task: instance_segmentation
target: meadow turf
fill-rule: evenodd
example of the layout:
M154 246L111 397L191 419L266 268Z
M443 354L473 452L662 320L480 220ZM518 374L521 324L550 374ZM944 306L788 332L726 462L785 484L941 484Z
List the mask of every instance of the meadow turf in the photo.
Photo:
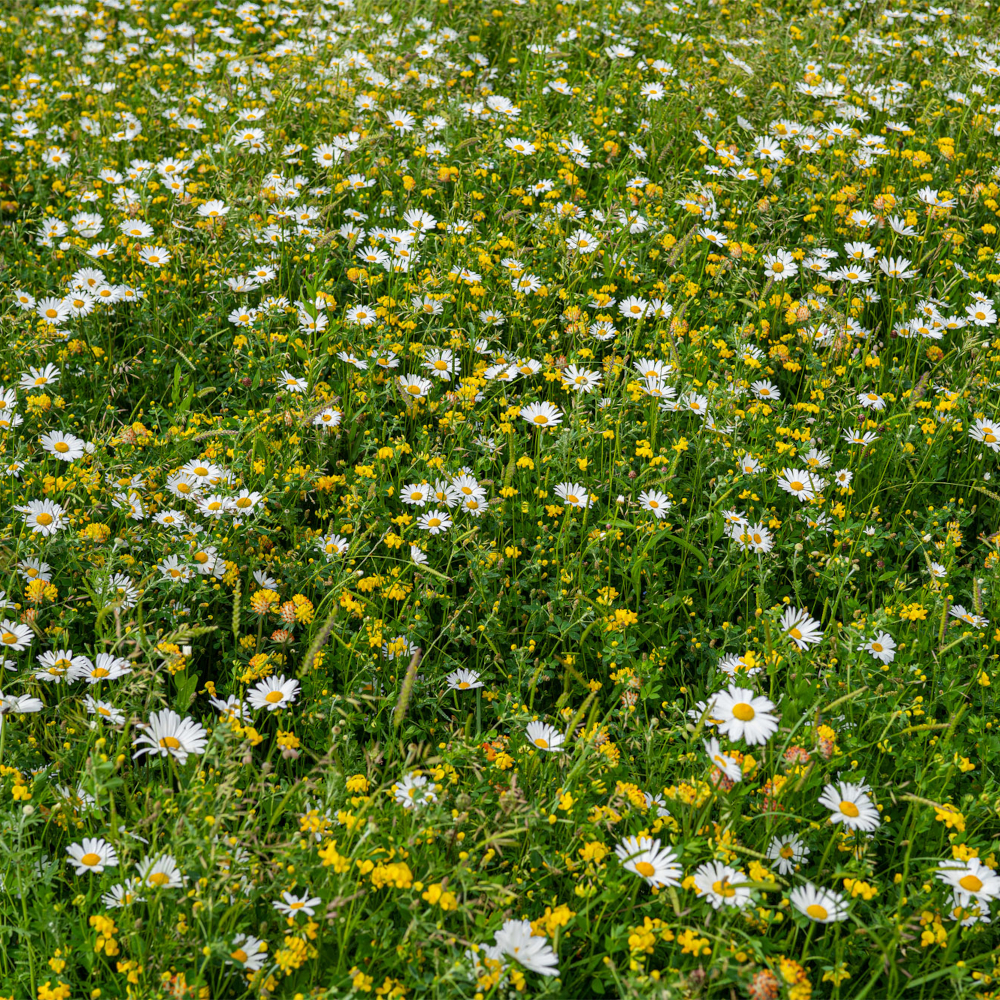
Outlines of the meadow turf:
M0 9L0 990L2 1000L310 998L980 998L1000 998L1000 742L998 738L1000 355L995 296L1000 278L1000 13L988 3L661 0L321 1L213 4L207 0L6 1Z

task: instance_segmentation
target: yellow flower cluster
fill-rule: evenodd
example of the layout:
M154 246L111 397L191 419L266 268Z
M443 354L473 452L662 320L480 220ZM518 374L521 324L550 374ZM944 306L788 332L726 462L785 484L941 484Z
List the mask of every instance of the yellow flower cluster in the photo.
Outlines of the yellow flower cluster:
M389 885L399 889L409 889L414 881L412 872L405 862L391 862L387 864L378 863L369 870L372 884L377 890ZM359 863L359 867L365 872L364 866L372 862Z
M633 955L641 953L652 954L657 940L666 942L673 941L675 936L665 922L658 918L651 918L647 916L640 925L631 928L628 940L629 949Z
M422 894L422 898L430 904L440 906L441 910L448 911L458 910L458 900L454 893L446 889L444 883L435 883L428 886Z
M118 943L115 939L118 930L113 919L102 915L94 915L89 918L89 925L96 930L97 936L94 946L94 951L98 953L104 952L109 958L119 953Z

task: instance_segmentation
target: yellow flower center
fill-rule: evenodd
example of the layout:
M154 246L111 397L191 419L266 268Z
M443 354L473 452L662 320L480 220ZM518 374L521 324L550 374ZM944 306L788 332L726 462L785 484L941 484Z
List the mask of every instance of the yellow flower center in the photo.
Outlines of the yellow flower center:
M573 494L568 494L566 499L569 504L576 504L580 502L577 496Z
M794 850L791 845L786 845L781 849L780 854L782 858L787 860L792 858L794 854Z
M735 718L743 722L748 722L753 720L756 714L751 705L741 702L733 706L732 712Z
M883 651L884 647L879 643L873 641L871 645L871 650L874 652L879 652Z
M782 273L784 269L783 263L777 260L772 266L772 271L776 273Z
M804 484L797 480L790 482L790 488L794 491L802 491L804 488Z
M239 962L244 964L247 962L248 956L244 950L239 948L231 953L231 958Z
M635 866L638 873L644 877L648 878L653 876L655 872L655 868L651 863L644 861L638 861Z
M797 627L793 627L789 632L790 636L795 639L802 639L802 633Z
M652 509L659 509L659 503L655 500L648 500L648 506Z
M548 741L541 737L537 737L534 741L535 745L540 748L547 749L549 745Z
M181 745L180 741L176 738L172 736L164 736L159 741L159 745L162 747L172 749L179 749Z
M265 697L266 701L271 704L276 704L282 701L284 697L284 692L277 690L268 693Z
M90 676L94 678L102 678L108 676L110 672L105 668L98 667L91 670Z
M819 920L826 920L829 915L827 910L823 906L814 903L809 905L806 909L807 914L814 919Z
M713 892L726 898L729 898L735 895L735 890L730 885L727 879L723 879L713 883L712 888Z
M45 526L52 524L54 520L53 516L45 512L43 512L36 515L36 523Z
M2 636L2 643L10 645L18 643L18 637L14 633L8 632L4 632Z
M101 858L99 854L93 852L89 852L80 857L80 863L89 867L97 866L101 862Z
M235 502L235 506L241 509L244 509L252 505L253 501L250 497L239 497Z
M463 690L469 688L470 686L469 682L465 681L460 681L457 686L458 688Z
M839 809L842 814L852 818L859 817L860 811L855 803L844 800L839 804Z
M549 418L543 414L539 414L533 418L536 424L546 424Z
M974 893L981 891L983 883L977 876L969 874L961 878L958 884L966 891Z
M149 876L148 881L154 885L159 886L166 885L170 880L169 875L163 872L155 872Z

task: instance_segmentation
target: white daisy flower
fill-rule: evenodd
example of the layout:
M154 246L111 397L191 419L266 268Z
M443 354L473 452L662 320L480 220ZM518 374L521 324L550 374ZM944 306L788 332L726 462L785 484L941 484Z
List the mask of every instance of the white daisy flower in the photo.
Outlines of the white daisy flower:
M535 721L528 724L525 731L529 742L537 748L547 752L562 752L564 740L564 736L554 727L545 723Z
M847 829L868 832L876 830L880 824L879 813L868 793L868 787L865 783L857 784L840 781L825 786L818 801L831 811L830 821L834 823L842 823Z
M133 754L133 758L137 758L143 754L150 753L163 757L172 756L182 765L190 754L199 755L203 753L208 739L207 733L203 726L189 718L184 718L169 708L152 713L148 723L138 725L145 731L133 739L133 745L140 748Z
M805 885L794 888L789 895L790 902L803 914L818 923L831 923L846 920L848 915L848 906L846 898L843 894L817 887L808 881Z
M295 700L299 691L299 682L294 679L288 679L284 675L263 679L247 692L247 701L253 709L265 709L272 712L287 705L291 705Z
M114 847L106 841L100 838L84 838L82 843L72 843L65 849L70 858L70 862L76 869L75 874L80 875L87 873L100 874L108 867L118 867L118 858Z

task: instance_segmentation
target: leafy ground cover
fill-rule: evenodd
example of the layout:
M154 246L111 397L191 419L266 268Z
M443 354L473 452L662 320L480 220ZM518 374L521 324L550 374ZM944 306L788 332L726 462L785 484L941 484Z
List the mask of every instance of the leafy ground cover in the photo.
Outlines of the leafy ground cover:
M0 995L6 998L471 997L996 997L1000 833L997 626L1000 343L994 294L1000 278L1000 69L994 9L986 4L507 0L503 4L89 0L57 5L6 3L0 21L0 379L0 845Z

